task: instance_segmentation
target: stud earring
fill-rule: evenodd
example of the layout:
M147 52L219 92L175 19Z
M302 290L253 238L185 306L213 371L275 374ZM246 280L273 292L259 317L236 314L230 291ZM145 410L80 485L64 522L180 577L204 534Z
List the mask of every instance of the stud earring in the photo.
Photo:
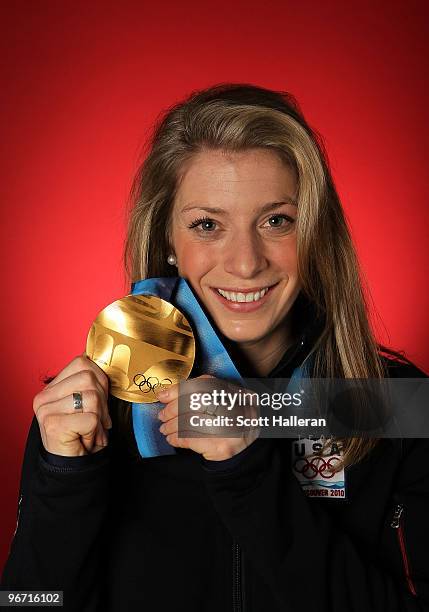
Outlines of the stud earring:
M174 254L170 254L167 259L167 261L170 265L175 266L177 264L177 260L175 255Z

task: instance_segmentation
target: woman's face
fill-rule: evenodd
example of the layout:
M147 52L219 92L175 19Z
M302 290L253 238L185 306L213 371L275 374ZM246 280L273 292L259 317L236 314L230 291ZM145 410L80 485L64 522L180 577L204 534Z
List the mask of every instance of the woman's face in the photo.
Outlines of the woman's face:
M297 212L295 203L296 183L294 172L273 152L259 147L242 152L203 151L193 156L184 169L172 211L172 247L176 255L179 275L187 279L213 318L218 328L227 338L240 344L263 341L278 333L300 290L297 270L296 233L295 229Z

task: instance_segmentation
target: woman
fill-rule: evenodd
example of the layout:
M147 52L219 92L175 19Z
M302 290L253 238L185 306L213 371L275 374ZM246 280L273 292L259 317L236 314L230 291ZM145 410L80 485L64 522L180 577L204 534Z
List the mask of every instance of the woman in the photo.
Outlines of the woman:
M177 436L177 385L158 398L166 405L160 414L161 431L178 454L141 460L132 434L129 406L109 396L107 376L85 356L79 356L64 368L34 399L34 415L24 459L17 529L3 576L3 589L63 589L66 610L155 610L220 611L301 610L371 612L429 609L428 494L427 440L352 439L336 440L348 494L344 499L308 498L291 468L292 440L183 438ZM398 354L376 344L369 325L356 257L320 139L308 126L292 96L249 85L220 85L195 93L169 110L156 127L149 152L134 181L126 258L131 280L178 275L187 278L243 376L288 377L304 362L311 363L311 376L344 378L421 377L424 373ZM83 413L73 413L73 391L82 390Z

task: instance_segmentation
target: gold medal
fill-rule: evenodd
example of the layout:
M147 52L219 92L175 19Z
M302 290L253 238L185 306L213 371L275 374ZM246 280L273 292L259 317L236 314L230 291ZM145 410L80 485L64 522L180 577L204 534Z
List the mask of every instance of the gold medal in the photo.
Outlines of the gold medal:
M110 393L117 398L136 403L152 403L158 401L153 390L176 383L187 378L191 372L195 356L195 338L191 327L184 315L172 304L156 296L148 295L129 295L110 304L100 312L92 325L87 338L86 353L108 376L110 381Z

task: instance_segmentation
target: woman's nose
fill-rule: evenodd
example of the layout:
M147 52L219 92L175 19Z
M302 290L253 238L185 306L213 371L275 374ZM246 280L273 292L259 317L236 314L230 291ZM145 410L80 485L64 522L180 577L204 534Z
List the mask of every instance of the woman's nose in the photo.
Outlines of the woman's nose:
M259 237L246 233L236 235L230 239L223 252L223 259L225 271L238 278L253 278L268 267L268 260L264 250L264 246L262 241Z

